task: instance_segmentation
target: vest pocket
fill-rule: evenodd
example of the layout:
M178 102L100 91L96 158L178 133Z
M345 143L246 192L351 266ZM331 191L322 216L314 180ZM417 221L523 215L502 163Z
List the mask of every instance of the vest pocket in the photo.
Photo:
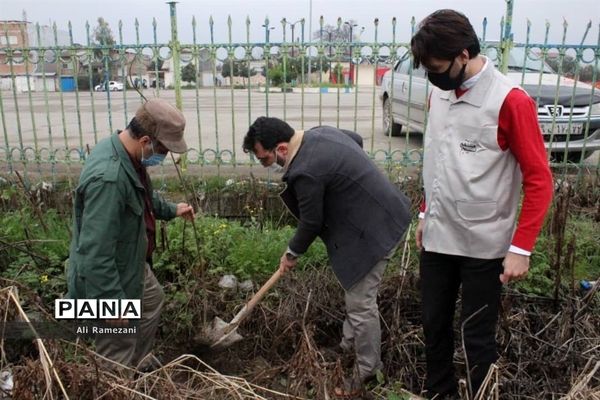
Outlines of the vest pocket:
M463 219L469 221L483 221L494 217L497 213L497 201L476 201L456 200L456 207L458 215Z

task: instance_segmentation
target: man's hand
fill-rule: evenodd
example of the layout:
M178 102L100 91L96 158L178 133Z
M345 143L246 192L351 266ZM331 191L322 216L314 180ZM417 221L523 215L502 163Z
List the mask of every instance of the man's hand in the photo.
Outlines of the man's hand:
M416 229L415 234L416 245L419 250L422 250L422 240L424 225L424 219L419 219L419 221Z
M192 206L191 206L186 203L178 203L177 205L176 212L176 216L180 216L186 220L190 221L194 219L195 218L195 214Z
M289 271L296 267L297 263L297 258L291 258L287 255L290 253L285 252L280 259L280 263L279 268L282 274L284 274Z
M505 284L513 280L524 279L527 275L530 261L529 256L521 255L516 253L508 252L503 262L504 271L499 277L501 282Z

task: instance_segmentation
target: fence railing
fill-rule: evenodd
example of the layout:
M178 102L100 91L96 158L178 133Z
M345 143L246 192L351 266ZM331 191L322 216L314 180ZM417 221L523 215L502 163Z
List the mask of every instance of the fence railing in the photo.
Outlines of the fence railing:
M153 25L153 43L140 42L139 23L135 22L136 42L123 43L123 25L119 23L116 42L108 36L93 38L87 23L85 44L75 44L70 23L67 34L61 35L55 24L51 30L28 24L5 26L0 54L0 115L3 139L0 145L0 159L9 169L47 165L83 163L90 150L97 142L117 129L123 129L145 97L160 97L171 101L184 112L187 120L186 137L190 148L186 162L202 165L243 165L255 163L252 156L241 152L241 141L250 123L260 115L280 116L298 130L320 125L331 125L359 132L365 140L365 148L376 161L390 165L421 165L422 132L426 123L425 99L430 88L424 72L410 68L409 43L396 40L399 21L391 20L391 40L378 41L381 21L373 21L373 41L363 41L355 23L338 19L334 25L327 25L321 17L316 32L305 32L305 19L291 23L284 19L276 24L263 20L264 41L250 41L250 19L236 28L230 18L227 23L227 41L216 41L214 20L208 20L209 42L197 42L197 20L192 20L193 39L190 43L179 42L175 3L170 3L171 39L168 43L158 43L156 20ZM549 43L549 24L542 44L530 40L530 24L524 42L514 43L511 31L513 1L507 1L507 12L501 23L501 37L496 40L487 39L487 20L481 26L482 51L518 84L522 85L538 103L538 116L551 162L599 170L600 140L600 95L598 86L600 55L600 28L595 45L584 44L593 27L588 25L580 44L567 44L565 40L568 27L565 22L561 43ZM272 42L269 34L275 26L283 30L283 41ZM233 33L244 29L246 41L232 42ZM401 29L417 29L414 18ZM60 42L59 37L68 37L68 43Z

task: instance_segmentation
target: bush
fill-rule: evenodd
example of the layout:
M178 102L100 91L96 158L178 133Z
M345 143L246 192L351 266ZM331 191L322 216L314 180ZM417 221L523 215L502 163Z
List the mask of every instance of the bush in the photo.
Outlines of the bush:
M200 246L200 255L198 250L191 225L179 219L168 224L167 231L169 249L160 254L156 259L155 268L173 272L177 265L186 265L202 260L208 267L209 274L233 274L242 279L249 278L259 278L272 274L279 264L279 259L285 250L294 230L288 226L278 229L269 224L261 227L254 220L245 225L237 221L231 221L214 217L206 217L195 220ZM300 260L299 269L309 266L323 266L327 264L327 257L325 247L321 241L317 240Z
M63 295L66 291L66 281L64 263L68 256L68 250L70 241L69 226L69 219L62 216L52 209L46 211L43 215L44 226L30 208L26 208L17 212L5 212L0 217L0 240L2 244L0 251L0 276L7 280L21 283L37 293L47 304L53 303L54 299Z

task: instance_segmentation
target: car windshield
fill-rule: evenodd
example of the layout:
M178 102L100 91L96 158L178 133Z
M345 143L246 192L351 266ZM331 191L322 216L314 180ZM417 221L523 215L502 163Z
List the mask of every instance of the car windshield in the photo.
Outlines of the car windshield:
M525 48L521 47L515 47L510 50L509 56L508 69L514 72L528 72L541 73L539 72L554 74L555 72L546 62L542 60L542 56L529 49L526 56ZM496 67L498 67L500 50L494 45L488 47L482 48L481 53L486 55L490 59L491 59ZM400 72L399 66L403 64L410 59L411 55L409 51L405 51L395 65L393 70ZM407 65L405 73L407 73L409 67Z
M524 47L514 47L509 54L508 69L511 71L539 72L548 73L555 73L551 67L542 60L542 56L533 52L530 50L526 53ZM499 60L498 53L499 55L499 50L495 47L489 47L484 50L484 53L491 59L492 59L495 65L498 66Z

